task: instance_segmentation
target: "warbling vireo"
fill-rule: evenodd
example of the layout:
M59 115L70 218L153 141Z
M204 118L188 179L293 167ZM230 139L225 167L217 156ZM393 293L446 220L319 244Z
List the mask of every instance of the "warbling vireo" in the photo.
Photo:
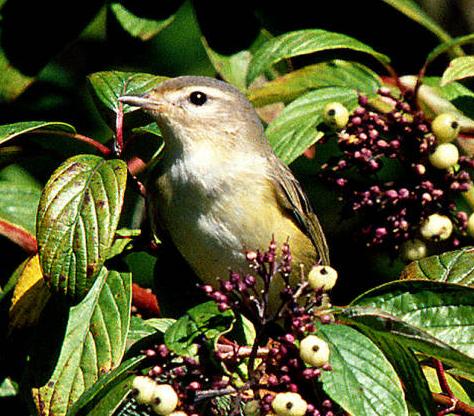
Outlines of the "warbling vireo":
M165 142L164 155L157 168L151 175L146 185L148 211L154 233L158 227L166 229L178 249L200 278L207 283L215 283L218 277L227 277L229 271L248 271L245 250L265 250L273 236L277 243L289 242L292 255L295 277L299 272L298 264L303 264L307 272L319 259L324 265L329 263L328 250L323 232L306 196L292 173L275 155L264 134L264 130L256 111L242 93L227 83L206 77L194 76L182 76L162 82L143 96L122 96L120 102L140 107L154 118L161 131Z

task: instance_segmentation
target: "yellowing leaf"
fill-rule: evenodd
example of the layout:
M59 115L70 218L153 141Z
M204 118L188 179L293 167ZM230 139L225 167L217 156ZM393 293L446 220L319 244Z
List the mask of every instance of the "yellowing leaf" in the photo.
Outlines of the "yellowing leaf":
M19 275L18 281L15 287L9 312L11 329L18 329L33 325L37 322L44 307L50 296L50 293L43 279L42 272L40 267L38 255L34 255L19 267L23 267Z

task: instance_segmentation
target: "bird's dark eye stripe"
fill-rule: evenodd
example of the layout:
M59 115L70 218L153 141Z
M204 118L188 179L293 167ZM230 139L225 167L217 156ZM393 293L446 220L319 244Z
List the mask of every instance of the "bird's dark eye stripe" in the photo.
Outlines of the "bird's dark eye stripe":
M194 91L190 94L189 98L190 102L195 105L200 106L204 104L207 100L207 95L204 93L200 91Z

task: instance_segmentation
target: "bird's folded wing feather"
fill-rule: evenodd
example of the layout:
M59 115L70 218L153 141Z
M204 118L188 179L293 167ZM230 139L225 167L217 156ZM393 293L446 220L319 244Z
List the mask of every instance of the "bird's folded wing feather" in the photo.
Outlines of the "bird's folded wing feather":
M307 197L302 190L300 185L289 169L279 160L273 164L274 170L273 179L278 202L284 210L287 210L301 229L311 240L315 246L323 264L329 264L329 252L327 244L322 228L316 215L313 210Z

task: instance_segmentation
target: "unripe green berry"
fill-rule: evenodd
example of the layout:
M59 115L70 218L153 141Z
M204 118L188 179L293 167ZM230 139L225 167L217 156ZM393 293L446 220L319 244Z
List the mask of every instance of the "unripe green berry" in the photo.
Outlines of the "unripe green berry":
M419 260L425 257L427 253L427 249L426 244L422 241L418 239L412 239L414 240L409 240L403 243L400 249L400 254L403 260L409 262Z
M175 391L171 385L165 384L160 384L155 387L152 400L151 407L155 413L161 416L167 416L175 410L177 406L178 402L178 397Z
M432 131L435 136L439 142L443 143L452 141L458 136L460 129L460 125L457 119L454 115L447 113L442 113L437 116L432 122Z
M299 353L302 360L307 364L314 367L321 367L329 361L330 350L328 345L325 341L318 337L314 335L308 335L300 342Z
M277 416L302 416L306 413L308 405L306 401L297 393L289 392L283 393L278 393L274 398L271 405Z
M259 416L261 415L260 406L260 402L257 400L251 400L247 402L246 402L244 406L243 407L243 411L245 416Z
M420 228L420 232L422 236L426 239L435 239L444 240L448 239L451 235L453 230L453 225L451 221L447 216L438 214L432 214L421 224Z
M324 120L327 125L331 127L336 129L340 129L344 128L347 124L349 119L349 113L346 107L342 104L338 102L330 102L324 107L323 114Z
M317 265L313 266L308 275L308 283L313 290L323 289L321 290L327 291L333 288L337 280L338 275L337 271L333 268L329 266L323 265Z
M147 405L151 404L153 400L153 396L155 389L157 385L151 378L144 376L136 376L132 383L132 388L135 395L135 399L138 403Z
M467 231L470 236L474 238L474 213L473 213L469 216L467 224Z
M443 143L438 145L433 153L429 155L429 159L432 166L439 169L445 169L449 168L453 166L458 162L459 158L459 152L457 146L451 143Z

